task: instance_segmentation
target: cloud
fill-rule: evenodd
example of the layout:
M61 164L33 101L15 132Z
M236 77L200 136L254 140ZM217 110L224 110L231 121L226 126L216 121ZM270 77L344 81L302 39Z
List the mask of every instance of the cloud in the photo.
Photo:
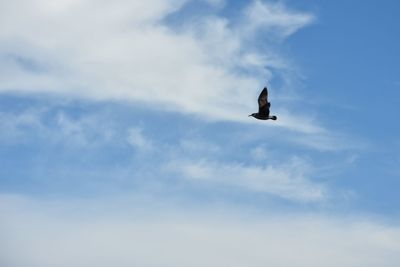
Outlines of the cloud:
M200 153L204 155L204 153L211 153L209 152L216 154L221 152L221 147L215 144L201 140L197 138L198 139L184 139L180 140L179 144L181 149L186 153Z
M0 203L1 216L0 225L0 262L5 266L12 267L27 266L50 267L54 266L99 267L114 265L124 266L169 266L179 267L228 265L233 267L250 266L295 266L360 267L369 266L396 267L400 259L400 228L396 225L390 225L362 217L328 217L321 215L298 215L286 216L275 214L253 216L251 220L236 209L232 212L212 210L172 210L168 207L159 207L143 213L131 208L139 206L126 199L117 201L111 199L86 201L78 200L68 202L56 200L48 201L38 200L15 196L2 196ZM148 203L147 207L155 207Z
M258 146L254 148L250 151L250 153L253 159L258 160L256 161L265 160L267 158L267 154L264 148L260 146Z
M227 127L200 121L178 120L173 115L160 117L157 112L145 111L149 119L142 120L144 114L130 107L121 108L119 104L86 106L86 102L68 102L46 104L48 100L31 103L29 98L18 100L21 104L17 109L13 106L0 113L0 144L16 152L3 154L6 161L14 163L3 171L5 177L12 177L18 174L20 179L13 179L11 183L17 191L21 190L27 181L36 180L30 186L39 190L72 193L78 186L82 193L108 192L110 190L129 192L164 192L168 194L179 184L179 192L175 196L180 199L188 197L187 192L193 190L203 196L211 196L220 191L231 192L218 198L222 201L230 202L232 196L270 198L280 204L287 203L298 206L312 206L342 201L340 184L338 189L332 183L319 181L334 169L338 171L348 164L346 160L334 163L329 159L315 159L313 152L298 146L285 149L286 143L299 142L298 138L307 138L299 135L281 135L280 140L275 140L274 136L280 132L266 131L263 126L251 125L247 127ZM341 148L329 138L319 143L304 144L319 150L341 152ZM190 196L187 201L198 201L196 197ZM35 159L31 157L30 151L35 151ZM343 150L348 152L357 153L351 150Z
M33 135L33 132L41 132L46 129L41 120L45 109L30 108L22 112L4 112L0 110L0 143L4 143L8 144L15 143L24 143L28 138L29 134Z
M286 164L275 166L271 164L261 167L252 165L246 166L242 164L215 162L209 162L204 160L194 162L182 160L171 162L167 164L166 169L177 172L185 179L189 179L200 183L203 182L211 184L237 187L255 193L265 193L298 202L319 202L328 198L327 190L323 185L311 181L308 177L310 170L310 166L298 158L294 158Z
M71 189L57 186L60 182L91 192L96 189L106 191L110 188L124 191L169 192L178 182L183 190L175 197L186 198L186 190L192 190L195 186L200 194L205 195L223 190L233 190L233 195L253 197L262 196L272 197L280 203L289 201L294 205L308 205L332 203L332 199L342 200L336 189L318 181L320 176L325 177L327 170L322 168L319 174L315 172L314 163L332 166L331 162L312 158L311 151L282 149L282 142L301 142L296 138L306 138L299 136L282 136L279 144L270 140L276 133L257 126L221 129L219 124L213 124L171 120L170 117L158 118L146 111L146 115L151 119L147 121L140 121L143 115L130 109L118 109L119 105L88 107L81 109L82 103L54 104L47 106L40 101L21 109L0 113L1 143L6 144L14 144L11 148L17 151L20 147L28 151L38 151L34 162L29 155L21 155L14 153L8 160L24 164L20 171L23 180L13 182L15 188L21 188L20 182L32 178L42 182L41 189L50 188L60 191ZM327 147L322 144L317 149L337 151L334 143ZM15 170L7 169L6 174L10 176L16 174ZM160 125L163 130L168 125L166 131L159 135ZM319 143L305 144L314 148ZM329 144L334 141L328 140L322 141ZM333 164L336 168L340 168L340 164ZM189 127L190 131L181 131ZM153 184L157 184L157 188L153 188Z
M210 119L248 122L246 115L253 110L258 92L265 82L273 77L272 70L285 68L285 60L272 51L255 49L257 40L255 32L265 29L276 29L276 33L282 32L281 40L312 22L312 16L306 13L290 11L284 4L271 4L258 1L253 2L235 18L204 15L195 23L189 19L181 21L182 27L175 28L166 22L169 15L181 12L180 8L188 1L178 0L120 1L65 0L61 1L39 0L29 1L17 0L12 3L1 2L0 13L3 22L0 27L0 68L5 71L0 77L0 91L59 94L94 100L114 100L146 103L150 108L179 111L188 114L194 114ZM304 130L294 114L290 114L293 124L284 123L278 125L298 131ZM249 20L250 29L242 28L236 21Z
M261 30L270 34L272 33L274 38L280 38L278 39L286 38L305 26L311 23L315 20L315 16L309 13L294 11L289 9L280 2L273 3L269 2L265 2L257 0L247 7L246 12L246 17L248 22L246 26L247 30L256 32Z
M43 142L42 146L50 146L56 144L65 144L71 148L84 147L92 147L98 145L103 145L115 137L115 126L108 122L106 124L102 117L97 114L83 114L74 117L65 107L58 106L57 109L53 106L42 103L38 105L34 104L21 110L6 111L4 112L0 111L0 142L11 144L19 144L33 142Z
M141 128L133 127L128 130L128 143L134 147L142 151L148 151L153 149L153 147L152 142L143 135L143 131Z

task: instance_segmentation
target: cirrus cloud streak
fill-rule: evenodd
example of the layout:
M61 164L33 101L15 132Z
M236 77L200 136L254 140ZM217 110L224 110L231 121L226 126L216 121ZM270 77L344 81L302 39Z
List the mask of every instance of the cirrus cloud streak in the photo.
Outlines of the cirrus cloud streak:
M182 27L176 29L167 23L168 16L179 13L188 0L114 1L71 0L57 1L41 0L29 1L19 0L12 3L2 2L0 8L1 23L0 28L0 68L5 71L0 76L0 91L39 93L53 93L97 100L118 100L146 103L152 108L178 111L213 119L246 122L245 114L252 111L259 90L266 81L273 78L272 71L286 68L284 59L268 47L257 49L257 32L265 30L274 31L282 40L313 21L313 15L288 9L284 5L258 1L251 2L236 19L244 23L237 23L225 17L205 15L194 23L191 19L181 21ZM284 121L298 121L293 113L278 126L302 132L314 132L316 121L290 124ZM275 14L271 20L260 19L271 13ZM249 29L239 24L250 25Z

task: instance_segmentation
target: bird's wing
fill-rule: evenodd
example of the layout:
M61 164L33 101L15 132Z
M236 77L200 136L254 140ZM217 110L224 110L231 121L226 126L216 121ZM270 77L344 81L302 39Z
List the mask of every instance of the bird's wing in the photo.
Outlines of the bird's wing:
M268 103L268 92L266 87L265 87L260 94L258 98L259 113L261 114L265 114L267 113L269 108Z

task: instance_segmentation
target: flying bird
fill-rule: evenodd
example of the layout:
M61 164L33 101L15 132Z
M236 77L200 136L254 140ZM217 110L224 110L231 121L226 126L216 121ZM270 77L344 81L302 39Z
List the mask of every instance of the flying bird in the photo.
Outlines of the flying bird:
M262 120L266 120L270 119L273 120L277 120L277 117L275 116L270 116L270 108L271 104L272 103L268 102L268 92L267 87L264 87L258 98L258 103L259 109L258 113L253 113L249 115L249 117L251 116L257 119Z

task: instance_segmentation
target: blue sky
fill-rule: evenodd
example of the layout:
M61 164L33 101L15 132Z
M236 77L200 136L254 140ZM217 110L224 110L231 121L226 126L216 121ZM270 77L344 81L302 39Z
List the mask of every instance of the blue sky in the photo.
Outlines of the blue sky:
M398 266L400 252L399 198L397 190L400 184L400 134L396 117L399 112L399 18L400 4L395 1L288 1L161 0L100 2L91 0L33 1L18 0L13 2L0 2L0 235L0 264L11 267L38 266L208 266ZM277 121L257 121L246 116L257 110L257 95L267 84L273 113L279 117Z

